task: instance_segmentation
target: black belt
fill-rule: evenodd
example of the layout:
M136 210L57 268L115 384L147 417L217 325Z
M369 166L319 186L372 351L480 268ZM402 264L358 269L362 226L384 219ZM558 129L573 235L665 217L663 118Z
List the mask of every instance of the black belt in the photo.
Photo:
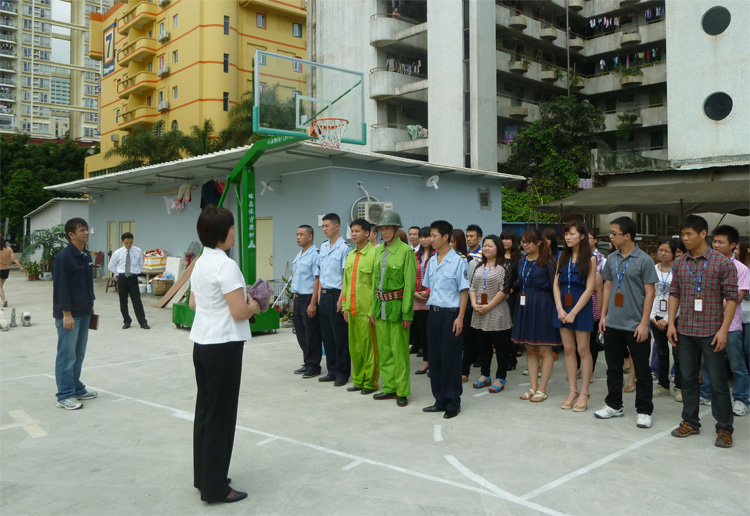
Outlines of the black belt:
M331 294L340 293L341 291L341 289L322 289L322 293L325 294Z
M431 311L438 312L453 312L457 313L461 310L458 308L448 308L433 306L428 307Z
M296 298L309 297L313 295L311 294L300 294L296 293L292 295Z

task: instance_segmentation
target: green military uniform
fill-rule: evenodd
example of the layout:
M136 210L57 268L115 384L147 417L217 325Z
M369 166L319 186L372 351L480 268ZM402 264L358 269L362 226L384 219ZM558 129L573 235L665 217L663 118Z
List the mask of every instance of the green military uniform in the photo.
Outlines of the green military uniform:
M369 321L369 315L372 302L373 277L375 250L369 242L362 250L354 248L347 256L344 269L343 284L341 296L342 302L342 310L349 313L348 325L349 347L352 365L352 376L354 387L377 390L379 377L376 342L373 328Z
M413 305L416 282L416 260L412 248L396 237L389 247L382 245L374 250L374 266L371 314L376 320L375 331L384 393L395 393L400 397L410 396L409 328L403 328L402 321L413 321ZM403 298L381 301L378 297L378 291L385 293L403 291Z

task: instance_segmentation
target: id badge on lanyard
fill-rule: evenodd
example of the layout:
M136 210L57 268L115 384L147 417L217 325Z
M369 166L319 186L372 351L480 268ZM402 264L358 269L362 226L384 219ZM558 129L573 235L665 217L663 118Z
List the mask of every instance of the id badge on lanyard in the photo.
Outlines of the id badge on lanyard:
M668 310L668 301L663 299L659 301L659 309L660 311L665 312Z
M694 307L693 307L695 312L702 312L703 310L703 302L702 298L698 297L694 298Z
M526 297L525 293L521 293L519 297L519 305L523 307L526 306Z
M567 293L566 295L565 293L565 306L568 307L572 307L573 305L573 297L571 293Z
M489 304L488 303L488 296L486 293L482 293L481 295L480 304L485 305Z
M623 307L623 303L624 299L623 294L618 292L618 293L615 294L615 306L618 307Z

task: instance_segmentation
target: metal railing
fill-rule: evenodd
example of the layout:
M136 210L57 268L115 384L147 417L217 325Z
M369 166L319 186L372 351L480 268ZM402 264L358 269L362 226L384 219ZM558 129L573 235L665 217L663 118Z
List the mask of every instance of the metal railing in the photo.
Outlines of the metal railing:
M412 72L408 73L397 68L385 67L378 67L370 69L370 74L381 72L389 72L415 77L422 79L427 79L427 75Z
M397 20L403 21L414 25L418 25L426 22L428 20L421 21L403 16L399 14L395 15L387 13L377 13L370 16L370 19L380 18L378 17L391 18Z

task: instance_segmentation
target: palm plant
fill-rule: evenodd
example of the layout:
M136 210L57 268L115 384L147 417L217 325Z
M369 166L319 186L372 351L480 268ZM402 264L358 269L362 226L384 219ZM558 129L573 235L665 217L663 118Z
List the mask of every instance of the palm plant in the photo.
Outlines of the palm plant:
M107 151L106 157L118 156L124 159L117 167L116 170L124 170L181 159L185 144L185 135L179 130L165 131L165 121L159 121L151 128L136 128L123 140L122 144Z
M192 156L196 156L211 153L218 149L219 143L215 136L215 127L212 119L204 119L202 126L192 125L190 135L185 137L184 146L186 152Z
M48 229L42 229L33 231L27 238L21 258L23 262L27 261L29 257L37 251L41 250L41 262L48 271L56 255L68 245L69 241L65 232L63 225L58 225Z

